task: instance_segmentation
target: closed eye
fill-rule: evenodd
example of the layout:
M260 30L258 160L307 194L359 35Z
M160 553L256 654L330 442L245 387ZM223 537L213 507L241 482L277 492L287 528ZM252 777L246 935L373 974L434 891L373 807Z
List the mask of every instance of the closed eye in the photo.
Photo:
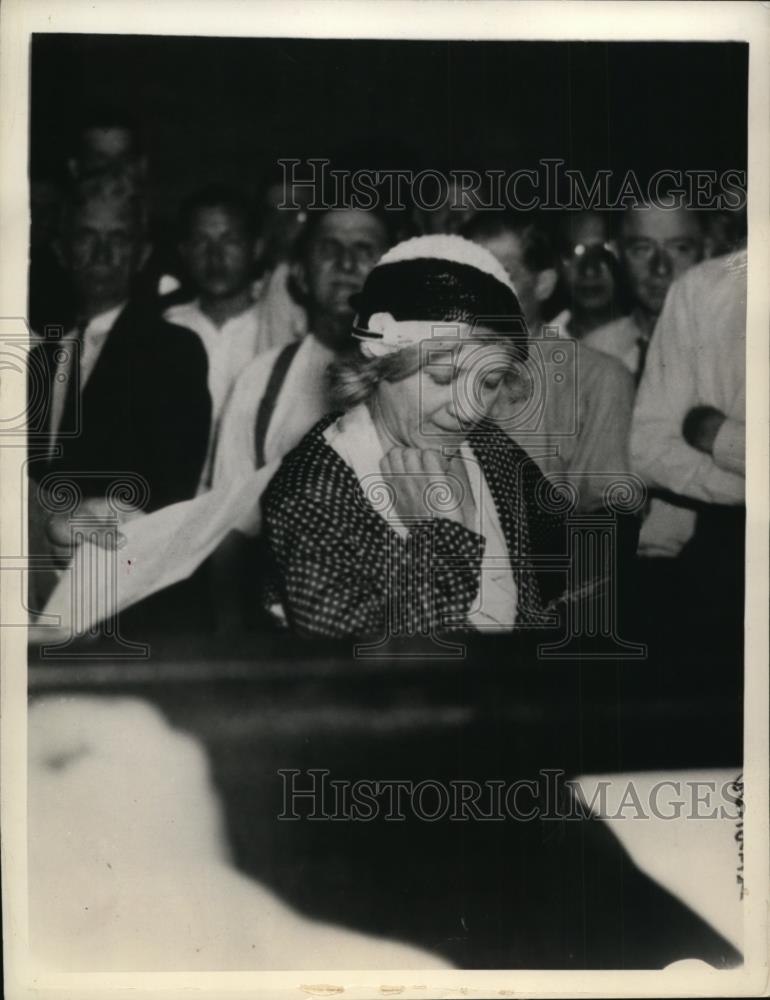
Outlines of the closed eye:
M438 385L445 386L451 384L454 376L451 370L447 370L433 371L426 369L427 374L434 383Z

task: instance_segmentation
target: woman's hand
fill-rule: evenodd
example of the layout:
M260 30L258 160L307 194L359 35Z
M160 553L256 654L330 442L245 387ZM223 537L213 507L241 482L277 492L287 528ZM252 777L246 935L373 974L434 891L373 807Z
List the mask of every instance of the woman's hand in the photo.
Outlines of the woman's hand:
M464 461L458 457L449 457L437 450L394 447L381 460L380 467L387 483L392 487L395 497L395 511L399 518L407 522L416 519L425 520L438 516L457 522L474 531L478 531L478 512L473 497Z

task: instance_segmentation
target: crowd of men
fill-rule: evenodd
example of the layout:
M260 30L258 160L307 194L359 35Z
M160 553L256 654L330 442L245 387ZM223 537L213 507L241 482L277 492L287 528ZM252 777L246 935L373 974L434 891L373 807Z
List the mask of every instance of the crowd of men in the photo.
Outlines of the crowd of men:
M559 220L512 210L474 212L463 204L433 213L343 209L280 208L285 192L275 177L267 179L255 204L241 192L216 184L192 193L180 207L175 232L157 232L148 216L146 193L151 166L135 126L115 115L85 121L76 136L63 193L33 178L29 310L34 346L30 356L30 550L66 556L69 537L48 497L60 476L76 480L85 503L97 506L119 475L136 477L135 517L199 496L260 468L273 468L333 406L326 377L330 362L356 347L351 335L354 296L383 252L398 239L421 232L456 232L484 246L501 262L515 286L531 338L528 398L505 400L498 418L547 475L572 486L577 514L604 511L609 488L630 474L643 479L649 492L633 518L635 598L682 617L719 612L739 617L743 582L746 251L739 220L688 209L639 204L611 216L592 211L564 212ZM259 558L259 496L191 579L154 598L153 627L251 626L261 621L253 588ZM31 609L41 611L52 582L42 576Z

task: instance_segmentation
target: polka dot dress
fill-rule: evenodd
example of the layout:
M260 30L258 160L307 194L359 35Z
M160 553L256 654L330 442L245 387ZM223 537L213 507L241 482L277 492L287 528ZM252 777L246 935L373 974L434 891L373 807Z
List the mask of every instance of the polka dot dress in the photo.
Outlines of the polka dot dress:
M265 536L271 561L268 604L280 603L290 627L301 634L332 637L427 635L440 630L469 629L468 616L478 593L485 539L455 521L437 516L414 524L404 539L389 525L367 497L352 470L322 436L337 414L325 417L286 458L267 490L263 501ZM532 556L564 554L563 520L536 503L543 477L534 462L497 427L485 421L468 436L469 443L486 476L507 544L518 592L517 627L542 621L544 602L543 583L532 564Z

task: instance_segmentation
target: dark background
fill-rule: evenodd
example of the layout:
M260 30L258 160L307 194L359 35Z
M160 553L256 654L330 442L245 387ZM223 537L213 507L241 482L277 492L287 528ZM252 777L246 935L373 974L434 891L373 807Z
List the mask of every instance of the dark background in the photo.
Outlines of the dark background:
M77 118L88 105L107 103L127 109L144 127L151 160L151 195L157 213L173 212L183 194L214 179L239 184L253 192L276 157L337 155L355 148L363 166L489 168L516 169L535 166L540 157L564 157L567 167L589 171L635 169L641 178L657 169L746 169L748 46L742 43L494 42L197 38L53 34L35 36L32 43L31 164L32 176L47 176L61 169Z

